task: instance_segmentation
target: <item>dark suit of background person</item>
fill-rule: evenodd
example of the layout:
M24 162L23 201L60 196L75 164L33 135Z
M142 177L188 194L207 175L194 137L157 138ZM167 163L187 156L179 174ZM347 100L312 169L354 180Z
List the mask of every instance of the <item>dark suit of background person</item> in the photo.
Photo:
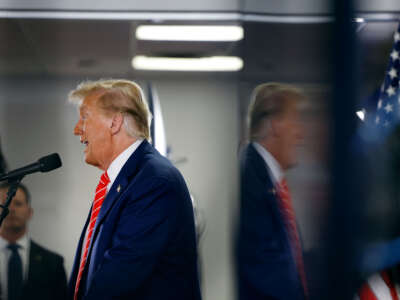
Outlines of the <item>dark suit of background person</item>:
M238 299L243 300L265 300L269 299L290 300L305 299L305 292L292 250L292 246L280 207L280 198L277 184L274 180L271 170L265 160L255 148L255 142L269 152L283 172L296 162L294 151L297 145L302 139L301 127L298 121L298 100L302 98L301 94L291 86L273 83L259 85L254 91L252 103L249 109L249 133L251 142L241 151L240 166L240 182L241 186L240 199L240 217L236 247L238 290Z
M3 223L0 232L0 259L2 267L7 268L7 262L4 262L4 251L10 251L9 249L5 249L8 243L18 243L25 239L28 251L27 256L27 265L23 269L25 277L21 291L20 300L28 299L49 300L59 299L61 300L66 299L67 293L67 283L65 270L63 264L63 258L59 255L44 248L27 237L26 232L27 224L32 214L32 210L30 206L30 196L26 187L22 184L18 190L9 207L10 212ZM8 278L1 278L1 299L6 300L5 294L8 292L5 286ZM5 201L5 194L8 189L8 184L3 184L0 189L1 202ZM2 276L5 274L0 272Z
M147 142L148 135L147 108L140 96L140 89L135 83L126 81L101 81L94 84L89 84L89 88L79 86L76 91L84 89L89 90L83 95L84 101L80 107L81 117L76 126L74 132L87 145L85 161L110 172L109 163L115 155L103 156L96 147L100 132L106 132L106 139L99 143L105 149L111 145L118 148L117 157L111 164L118 160L131 147L137 147L124 164L110 188L101 207L93 233L94 238L91 242L88 259L78 292L78 299L98 299L197 300L201 298L198 280L196 239L192 203L184 179L176 168ZM134 114L142 115L141 119L135 119L134 127L142 129L142 136L137 129L138 139L127 134L128 130L123 123L123 108L136 110ZM70 290L72 295L76 285L87 225L87 221L80 239L70 281ZM93 126L94 122L105 115L104 109L98 108L112 106L118 107L110 111L103 124ZM96 85L101 88L90 88Z

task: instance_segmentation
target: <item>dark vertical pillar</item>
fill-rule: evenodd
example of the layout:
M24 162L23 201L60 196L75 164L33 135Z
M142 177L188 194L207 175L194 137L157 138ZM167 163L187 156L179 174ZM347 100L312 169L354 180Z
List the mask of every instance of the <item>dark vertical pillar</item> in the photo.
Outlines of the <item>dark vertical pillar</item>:
M332 101L331 105L332 117L332 125L331 138L332 142L331 163L331 185L332 189L331 198L331 206L326 239L325 268L324 272L326 280L323 291L324 295L320 295L319 299L353 299L356 291L356 259L355 252L359 234L358 227L360 216L357 207L361 199L357 170L357 159L352 149L352 143L354 139L356 128L356 106L358 77L357 72L358 68L357 64L355 26L353 19L353 0L334 0L335 20L333 34L333 58L334 68Z

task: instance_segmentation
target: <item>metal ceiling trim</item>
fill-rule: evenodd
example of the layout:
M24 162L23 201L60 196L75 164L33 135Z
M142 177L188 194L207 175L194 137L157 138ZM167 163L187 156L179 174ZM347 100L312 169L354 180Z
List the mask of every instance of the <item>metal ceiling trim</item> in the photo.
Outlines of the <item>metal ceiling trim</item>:
M400 12L394 13L392 12L388 13L357 13L357 18L361 18L365 20L365 22L399 22L400 20Z
M293 23L300 24L330 23L334 21L334 17L330 15L320 16L316 15L312 16L292 15L280 15L258 14L243 14L241 19L244 21L253 22L276 23L285 23L289 24ZM367 23L372 22L396 22L400 21L400 12L376 13L364 13L358 12L355 14L355 18L363 19L363 21Z
M17 19L54 19L77 20L124 20L128 21L132 20L147 21L154 21L158 22L167 21L237 21L241 19L241 13L209 12L103 12L81 11L46 11L0 10L0 18Z
M13 19L53 19L76 20L102 20L151 21L155 22L172 21L223 21L277 23L298 24L305 24L328 23L335 21L333 15L284 15L263 13L233 12L150 12L143 11L137 12L103 11L55 11L50 10L46 11L32 10L0 10L0 18ZM367 22L390 22L399 21L400 17L400 12L375 13L363 12L357 12L354 17L363 19Z
M276 23L282 23L293 24L291 23L300 24L306 24L325 23L329 23L334 21L334 17L329 15L323 16L290 15L279 15L257 14L243 14L241 19L246 22L253 22Z

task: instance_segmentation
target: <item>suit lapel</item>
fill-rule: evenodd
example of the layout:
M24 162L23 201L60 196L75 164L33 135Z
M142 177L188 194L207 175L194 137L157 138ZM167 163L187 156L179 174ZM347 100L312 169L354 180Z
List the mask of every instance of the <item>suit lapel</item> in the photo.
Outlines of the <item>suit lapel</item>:
M69 286L70 290L74 290L77 277L80 265L81 256L82 252L82 249L86 233L89 222L91 212L91 208L90 208L88 216L81 234L77 249L75 255L73 266L71 273L69 282Z
M42 256L39 252L38 254L37 248L34 242L30 241L29 266L28 274L27 279L29 281L31 281L31 279L36 277L35 273L40 267L41 262L42 264L43 258Z
M248 147L248 154L249 158L253 161L254 166L257 171L257 173L265 184L266 188L267 191L271 194L276 194L276 191L275 186L272 180L270 170L268 166L265 161L257 151L251 143Z
M27 277L25 281L23 291L23 295L28 295L35 289L37 282L38 279L42 278L40 273L41 267L42 269L43 257L39 250L38 252L38 248L37 246L34 242L30 240L29 242L29 246L30 248L28 258L29 260L28 269L29 267Z
M252 144L249 144L248 149L248 155L254 165L254 166L257 171L257 173L265 184L265 188L266 198L271 200L268 201L273 211L277 221L280 225L286 238L287 242L289 246L289 237L286 228L285 222L281 213L279 206L279 201L281 201L279 194L275 185L271 177L271 174L268 166L265 161L257 151Z
M96 237L96 234L100 225L108 213L127 187L130 182L130 178L134 176L137 172L139 168L142 161L143 156L147 153L152 151L152 147L145 139L130 157L122 168L106 196L103 203L98 216L95 226L91 243L89 250L89 254Z

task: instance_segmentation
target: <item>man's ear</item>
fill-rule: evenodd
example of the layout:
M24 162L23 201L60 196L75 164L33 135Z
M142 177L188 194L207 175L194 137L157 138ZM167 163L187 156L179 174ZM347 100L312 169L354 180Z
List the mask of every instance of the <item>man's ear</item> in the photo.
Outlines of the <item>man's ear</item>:
M30 205L29 210L29 219L31 219L33 215L34 212L32 207Z
M117 113L113 115L111 125L111 131L112 135L117 134L122 128L124 120L124 117L122 113Z
M282 124L281 126L280 118L276 117L277 118L272 118L269 122L269 131L270 136L279 137L281 134L281 130Z

